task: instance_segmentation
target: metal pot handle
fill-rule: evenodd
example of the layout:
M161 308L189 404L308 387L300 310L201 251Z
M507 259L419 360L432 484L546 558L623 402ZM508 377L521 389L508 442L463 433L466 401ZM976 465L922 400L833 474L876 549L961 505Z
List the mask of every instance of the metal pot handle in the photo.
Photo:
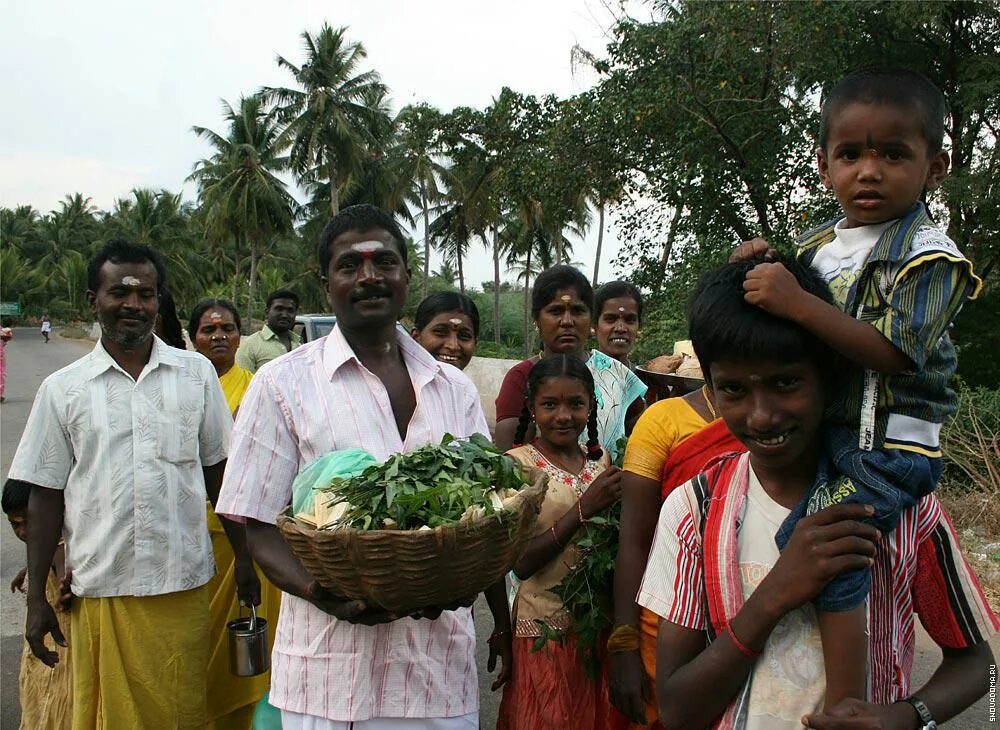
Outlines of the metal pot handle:
M255 606L251 603L250 607L251 613L251 618L249 626L249 630L252 632L256 631L257 627L257 619L256 615Z

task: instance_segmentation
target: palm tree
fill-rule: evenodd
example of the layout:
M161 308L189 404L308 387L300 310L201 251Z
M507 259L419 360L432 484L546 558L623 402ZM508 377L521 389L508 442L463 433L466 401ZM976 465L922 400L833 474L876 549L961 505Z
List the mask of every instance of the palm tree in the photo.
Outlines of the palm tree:
M470 226L465 205L460 202L454 202L443 207L437 217L429 226L429 234L435 242L435 247L444 254L446 261L455 261L460 292L465 294L465 282L463 264L463 260L469 248L474 232Z
M330 214L338 213L340 190L351 173L357 171L364 153L373 140L373 131L378 129L388 115L379 101L385 99L386 91L376 71L357 72L358 66L367 55L361 43L348 43L345 37L347 28L333 29L326 22L315 36L307 31L301 34L307 60L299 67L281 56L276 59L279 66L290 71L299 88L265 87L261 93L268 104L274 104L277 115L291 144L289 158L291 167L299 176L309 179L312 169L318 168L329 185Z
M228 231L239 244L245 241L250 253L247 317L248 325L252 325L255 303L258 262L272 236L292 233L296 204L283 182L275 174L288 163L282 154L287 146L286 138L282 135L274 115L266 112L261 96L242 97L237 110L223 101L224 118L230 124L226 137L204 127L193 127L194 133L210 142L216 151L214 155L197 163L189 179L197 180L202 204L215 228Z
M202 287L208 283L207 268L203 257L195 244L191 223L192 206L183 202L180 194L172 193L164 189L156 190L138 188L132 190L130 198L117 199L113 205L112 211L104 217L105 228L110 233L124 236L134 242L149 246L161 253L168 265L172 292L178 301L191 296L198 297Z
M432 276L447 286L453 287L457 278L457 272L453 265L452 261L445 259L441 264L437 270L432 273Z
M396 125L398 132L398 142L394 149L395 154L391 158L397 171L398 183L406 188L407 196L415 198L422 215L425 265L422 296L426 296L430 275L429 268L431 241L429 233L430 219L430 206L438 201L440 194L438 183L445 171L437 158L441 152L438 138L438 129L441 123L441 114L437 109L426 104L405 106L396 117Z

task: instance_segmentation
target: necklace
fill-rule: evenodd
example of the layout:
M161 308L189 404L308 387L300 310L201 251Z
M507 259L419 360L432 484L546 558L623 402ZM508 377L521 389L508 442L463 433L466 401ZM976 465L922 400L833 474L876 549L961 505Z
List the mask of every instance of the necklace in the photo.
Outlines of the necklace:
M575 476L579 476L586 464L586 459L583 458L580 466L576 469L568 467L561 459L550 453L547 449L543 449L537 437L532 443L535 449L547 460L555 466L566 472ZM581 457L584 456L581 451Z
M702 386L702 394L705 401L707 407L711 415L713 420L717 418L717 415L710 398L708 394L708 388L707 384Z

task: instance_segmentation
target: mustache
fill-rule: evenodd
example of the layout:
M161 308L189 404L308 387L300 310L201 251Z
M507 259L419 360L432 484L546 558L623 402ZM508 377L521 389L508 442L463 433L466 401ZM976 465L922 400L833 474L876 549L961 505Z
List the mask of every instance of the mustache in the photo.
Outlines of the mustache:
M374 297L391 298L392 294L391 291L384 287L376 286L370 286L361 290L350 298L353 302L360 301Z

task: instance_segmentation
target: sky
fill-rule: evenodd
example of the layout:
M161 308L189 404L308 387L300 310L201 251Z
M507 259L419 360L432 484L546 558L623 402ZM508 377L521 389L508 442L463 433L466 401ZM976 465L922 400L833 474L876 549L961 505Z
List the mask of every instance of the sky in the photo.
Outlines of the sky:
M135 187L167 188L194 199L194 187L185 181L194 163L211 152L190 130L195 124L224 132L220 99L233 102L265 85L289 85L292 79L274 63L278 54L297 64L302 61L301 32L317 32L324 21L334 27L349 26L349 39L363 43L368 53L368 66L378 71L391 91L395 109L421 100L445 110L461 105L484 108L504 85L525 93L569 96L594 84L594 73L572 68L571 50L575 43L599 54L604 49L612 16L603 0L427 0L423 3L383 0L352 1L176 0L165 3L106 0L87 2L0 0L0 66L3 70L5 112L0 115L0 206L29 204L44 212L55 209L66 194L81 192L104 210ZM492 280L492 265L485 251L474 249L467 266L469 284ZM602 280L610 277L619 246L613 220L609 220L601 266ZM575 243L573 257L589 275L592 269L597 230Z

